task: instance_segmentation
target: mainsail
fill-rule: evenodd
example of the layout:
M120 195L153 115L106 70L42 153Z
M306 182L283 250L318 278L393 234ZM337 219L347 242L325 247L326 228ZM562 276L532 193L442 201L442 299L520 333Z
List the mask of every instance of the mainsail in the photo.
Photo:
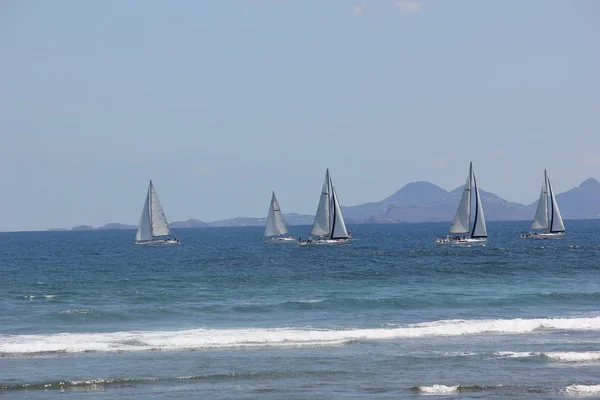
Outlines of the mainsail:
M330 212L331 207L330 186L329 170L327 169L324 183L317 210L310 235L321 236L330 236L331 223Z
M272 197L268 215L264 235L265 237L281 235L287 234L288 232L284 219L274 192L272 192Z
M533 220L531 225L531 229L548 229L549 225L548 210L548 199L547 178L546 171L544 171L544 179L536 212Z
M452 224L449 231L450 234L467 234L469 231L470 222L471 206L471 189L472 163L470 166L469 173L456 214Z
M475 189L476 203L476 208L473 229L471 236L473 238L487 238L488 235L487 232L484 214L479 191L478 189L474 171L473 172L473 180Z
M171 234L168 224L155 189L151 181L150 181L145 203L143 209L136 235L136 241L148 241L152 240L156 237L163 236L167 236Z
M150 211L150 192L148 191L138 226L138 229L136 235L136 241L148 241L152 240L152 229Z
M548 183L548 189L550 197L552 214L550 220L550 228L549 233L556 233L565 232L565 227L559 210L558 205L551 186L549 177L547 181Z

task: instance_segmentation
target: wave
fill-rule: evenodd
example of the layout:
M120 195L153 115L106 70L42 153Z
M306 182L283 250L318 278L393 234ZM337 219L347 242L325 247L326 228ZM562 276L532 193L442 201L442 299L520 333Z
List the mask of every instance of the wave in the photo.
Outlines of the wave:
M582 318L469 320L446 320L413 324L389 328L357 329L317 329L277 328L235 329L192 329L177 331L135 331L100 333L64 333L40 335L0 335L0 354L9 355L36 355L54 353L149 351L154 350L183 350L232 347L301 346L330 346L354 342L358 340L382 340L426 337L489 334L523 334L545 329L566 330L600 330L600 317Z
M257 380L279 378L283 378L298 375L307 376L322 375L343 374L343 372L333 370L315 371L298 371L294 372L282 371L271 371L270 370L257 372L235 372L223 374L213 374L169 377L133 377L111 378L102 378L71 380L40 381L32 383L4 383L0 382L0 390L6 391L35 390L88 391L103 391L105 386L166 383L175 382L216 381L221 381L241 379L246 380Z
M600 385L588 385L575 384L565 387L564 392L568 394L581 395L595 395L600 394Z
M600 361L600 351L590 351L588 352L554 352L542 353L542 355L552 360L564 362L583 362Z
M574 352L513 352L503 351L494 353L494 355L503 358L517 358L540 357L545 358L552 361L573 363L578 362L587 362L600 361L600 351Z
M422 386L411 388L411 390L417 392L428 395L445 395L458 393L475 392L487 391L488 390L502 388L502 385L490 386L482 385L484 386L476 385L447 385L436 384L429 386Z

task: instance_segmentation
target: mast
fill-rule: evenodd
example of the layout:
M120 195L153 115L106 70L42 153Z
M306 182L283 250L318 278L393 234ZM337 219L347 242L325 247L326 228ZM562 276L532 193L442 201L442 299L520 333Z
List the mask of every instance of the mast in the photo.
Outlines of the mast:
M552 232L552 229L554 217L554 204L553 200L552 189L549 181L547 177L547 173L545 169L544 171L544 175L547 185L550 203L550 206L548 212L548 218L549 222L548 227L548 233Z
M331 178L330 174L329 177L329 184L331 196L330 197L331 201L330 206L330 229L329 238L333 240L333 235L335 230L336 218L335 200L335 196L333 184Z
M152 186L153 188L152 180L150 180L148 189L149 207L149 212L150 230L152 238L153 240L154 238L154 232L153 221L152 192Z
M471 226L470 222L471 218L471 197L473 185L473 173L472 162L470 162L469 173L469 187L470 191L469 196L469 208L468 221L468 225L466 226L470 227ZM475 221L476 221L477 216L477 212L476 210ZM477 199L477 193L476 195L476 201ZM474 226L473 229L474 231Z

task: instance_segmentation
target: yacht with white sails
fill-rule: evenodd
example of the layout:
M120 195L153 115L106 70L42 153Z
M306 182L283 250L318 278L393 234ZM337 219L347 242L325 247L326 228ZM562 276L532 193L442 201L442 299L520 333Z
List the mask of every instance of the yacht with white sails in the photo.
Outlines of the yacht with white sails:
M530 228L533 231L526 234L520 236L525 239L561 239L566 236L566 232L564 224L550 181L544 169L544 179L535 215Z
M157 193L151 180L150 181L146 197L135 240L135 244L140 245L172 245L179 244L180 240L176 237L171 237L171 231L160 203Z
M436 245L457 246L467 247L476 246L486 246L488 237L484 214L480 196L471 161L469 169L469 173L455 217L449 231L449 235L436 239ZM471 214L472 192L474 192L475 198L475 217L471 228Z
M264 232L264 238L271 238L264 241L268 243L288 243L295 242L294 238L288 235L288 230L277 199L273 190L269 211Z
M349 236L342 213L340 204L328 169L327 169L320 199L311 232L311 237L305 240L299 237L298 242L300 246L315 245L340 245L347 244L349 240ZM316 236L317 238L313 240L312 236Z

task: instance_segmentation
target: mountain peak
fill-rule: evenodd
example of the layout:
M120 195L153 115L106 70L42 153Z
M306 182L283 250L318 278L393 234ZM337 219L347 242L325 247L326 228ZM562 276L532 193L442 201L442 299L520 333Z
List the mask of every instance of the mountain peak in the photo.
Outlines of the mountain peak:
M600 193L600 182L594 178L589 178L579 185L579 188L588 191L599 191Z
M433 199L437 199L443 196L448 192L442 188L429 182L423 181L415 181L407 184L386 199L388 201L396 201L412 203L417 202L425 202L429 203Z

